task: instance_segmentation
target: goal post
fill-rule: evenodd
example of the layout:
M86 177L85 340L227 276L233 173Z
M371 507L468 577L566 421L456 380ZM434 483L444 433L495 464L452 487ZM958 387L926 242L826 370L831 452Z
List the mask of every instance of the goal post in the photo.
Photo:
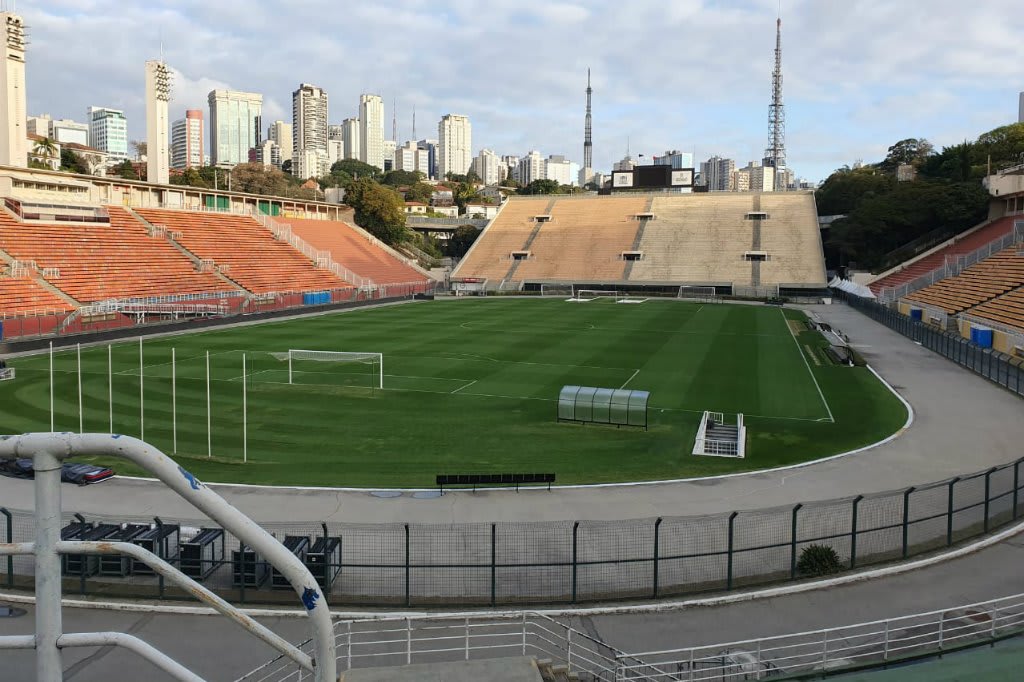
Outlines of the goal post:
M272 354L279 359L287 361L287 383L291 385L297 383L363 385L373 388L383 388L383 355L378 352L349 352L290 349L285 353Z
M717 291L715 286L684 286L679 286L676 296L677 299L694 300L702 302L712 302L716 300L717 296Z
M566 300L580 302L587 302L603 298L610 298L618 302L623 296L619 291L611 290L583 289L575 289L571 298Z

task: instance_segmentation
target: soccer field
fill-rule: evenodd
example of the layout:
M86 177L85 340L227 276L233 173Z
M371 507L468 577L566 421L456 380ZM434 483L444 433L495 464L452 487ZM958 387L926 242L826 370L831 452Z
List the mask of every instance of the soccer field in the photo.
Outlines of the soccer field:
M561 484L676 478L764 468L814 459L870 444L900 429L906 418L905 408L867 369L830 366L820 349L828 342L805 326L803 313L769 306L706 304L654 299L639 305L620 305L609 299L573 304L559 299L470 299L412 303L145 340L137 341L81 348L81 413L79 409L79 359L74 349L53 354L54 429L114 432L140 437L182 460L200 477L211 481L338 486L432 486L437 473L555 472ZM558 391L565 384L650 390L650 430L555 422ZM50 357L45 353L11 360L18 378L0 384L0 433L50 430ZM703 410L744 414L749 436L746 460L690 455ZM382 353L383 390L376 388L377 364L296 363L292 385L288 383L287 349ZM115 462L118 473L142 473L123 462Z

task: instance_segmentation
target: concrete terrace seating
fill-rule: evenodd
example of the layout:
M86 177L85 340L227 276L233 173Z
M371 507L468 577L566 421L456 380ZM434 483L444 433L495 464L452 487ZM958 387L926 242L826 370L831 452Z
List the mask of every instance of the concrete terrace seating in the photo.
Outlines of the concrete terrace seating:
M1024 284L1024 256L1018 255L1018 247L1013 246L997 253L986 259L967 268L957 276L945 279L906 296L904 300L931 306L942 310L948 314L959 313L1002 295Z
M1009 326L1024 332L1024 288L1019 288L1001 295L967 311L969 314Z
M453 273L453 277L489 279L496 282L505 278L514 263L509 254L513 251L522 250L532 232L537 225L533 220L534 216L544 214L550 201L550 197L536 198L513 198L506 203L497 216L479 237L471 250Z
M899 286L943 266L946 257L967 254L1012 231L1014 219L1020 220L1022 216L1011 216L996 220L959 238L956 242L908 264L897 271L871 282L868 287L877 295L885 288Z
M150 237L145 226L121 207L109 207L111 224L53 224L37 222L23 223L0 210L0 247L16 259L35 262L39 269L57 268L60 276L47 276L46 280L83 304L108 299L223 291L232 288L211 274L196 272L192 261L161 237Z
M290 226L295 234L314 248L329 251L333 260L359 276L367 278L378 284L420 282L428 279L425 275L367 239L351 226L343 222L288 218L275 218L276 222Z
M137 213L154 225L164 225L169 231L180 232L179 244L201 259L212 259L217 266L230 266L225 274L246 289L255 293L326 290L351 286L327 270L316 268L315 264L288 244L278 240L252 217L225 213L198 213L175 210L139 208Z
M30 313L62 312L71 310L71 306L61 298L30 278L20 278L0 277L0 320L5 316Z
M621 258L621 252L631 250L639 225L633 216L645 211L648 199L642 196L624 196L620 197L599 197L591 199L558 199L551 210L552 220L543 224L529 248L531 255L530 259L521 262L514 276L518 281L545 281L556 280L601 282L623 280L625 263Z
M814 284L825 286L826 276L814 197L809 193L788 193L763 193L760 199L760 210L768 214L769 218L761 222L761 249L770 254L770 260L763 262L760 268L761 284Z
M711 193L654 197L650 210L657 217L647 223L639 246L644 258L634 263L629 281L694 283L701 282L731 282L742 285L750 285L751 266L742 256L751 246L751 222L745 219L745 214L753 209L753 196L748 194Z

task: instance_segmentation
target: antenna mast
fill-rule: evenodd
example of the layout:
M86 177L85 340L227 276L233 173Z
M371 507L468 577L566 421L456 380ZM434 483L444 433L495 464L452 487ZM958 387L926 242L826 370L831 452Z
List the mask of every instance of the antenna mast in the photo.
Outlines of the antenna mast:
M782 90L783 86L782 67L781 28L781 17L778 17L775 53L775 59L772 84L772 99L769 108L769 146L766 150L765 157L765 164L774 167L774 189L784 189L783 179L780 171L786 167L785 134L785 111Z
M589 169L593 169L592 154L592 132L591 101L592 91L590 77L590 68L588 68L588 72L586 94L585 138L584 145L584 160L583 167Z

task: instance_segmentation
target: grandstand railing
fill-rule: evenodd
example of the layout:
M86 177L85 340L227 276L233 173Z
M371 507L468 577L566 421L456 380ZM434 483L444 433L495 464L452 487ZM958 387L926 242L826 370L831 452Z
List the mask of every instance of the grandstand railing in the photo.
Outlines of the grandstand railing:
M947 255L943 265L908 282L895 287L884 287L878 296L879 303L887 303L898 300L914 292L944 279L958 275L965 269L987 258L992 255L1024 240L1024 221L1015 221L1011 232L993 240L987 244L967 254Z
M958 333L940 329L921 320L916 320L876 301L852 295L834 288L836 298L846 301L849 305L884 325L927 348L1020 396L1024 396L1024 359L988 348L983 348L964 338ZM993 327L993 323L983 319L984 326Z
M1024 632L1024 594L1011 596L918 614L798 633L670 650L640 652L631 655L644 663L621 662L617 667L617 680L674 680L727 682L783 676L787 677L829 673L833 674L848 668L868 668L939 655L965 648L993 643Z
M817 502L693 517L666 517L599 521L517 522L448 524L263 523L264 528L279 537L287 535L339 538L338 554L327 559L325 592L333 605L377 605L398 607L551 604L662 597L729 590L802 579L798 559L809 545L831 546L845 571L903 559L955 545L1018 521L1024 511L1023 458L998 467L904 489ZM281 603L281 593L265 586L236 584L232 556L240 541L228 532L223 557L209 559L205 586L228 600L241 603ZM72 572L80 594L126 595L135 598L180 599L188 596L147 575L108 577ZM201 521L68 513L64 523L111 523L180 524L183 536L203 526ZM32 512L0 509L0 542L30 541L35 529ZM30 588L33 563L16 559L0 570L0 585ZM162 445L170 436L158 435L154 444Z

